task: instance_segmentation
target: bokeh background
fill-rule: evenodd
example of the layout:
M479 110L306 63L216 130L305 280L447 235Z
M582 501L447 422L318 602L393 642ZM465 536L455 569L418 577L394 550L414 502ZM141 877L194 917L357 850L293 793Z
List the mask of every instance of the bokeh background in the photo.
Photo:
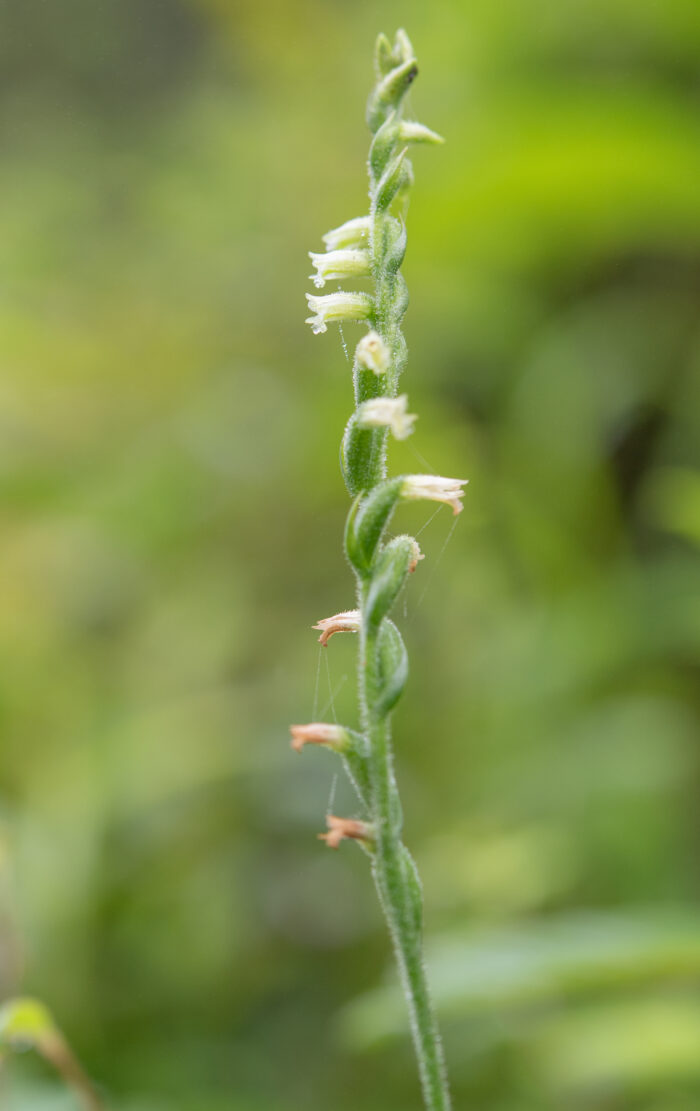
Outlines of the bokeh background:
M328 805L350 814L355 806L328 752L290 753L286 725L325 713L353 723L354 642L338 637L323 656L309 625L353 601L340 541L347 502L336 459L350 404L350 377L337 330L316 338L304 324L308 258L325 230L366 210L364 109L375 33L406 25L422 67L410 108L449 139L444 148L417 150L405 273L410 287L408 394L420 419L413 439L392 449L394 468L470 477L465 509L455 528L448 508L405 507L400 528L420 533L426 558L397 609L412 659L412 679L396 715L397 760L409 842L424 876L429 957L458 1107L518 1111L690 1111L700 1106L700 692L700 467L700 7L695 0L432 0L339 3L323 0L4 0L0 5L0 731L0 994L38 994L51 1008L114 1111L417 1111L420 1102L405 1021L365 860L351 845L330 854L315 839ZM1 1100L12 1111L70 1111L75 1101L32 1054L3 1062Z

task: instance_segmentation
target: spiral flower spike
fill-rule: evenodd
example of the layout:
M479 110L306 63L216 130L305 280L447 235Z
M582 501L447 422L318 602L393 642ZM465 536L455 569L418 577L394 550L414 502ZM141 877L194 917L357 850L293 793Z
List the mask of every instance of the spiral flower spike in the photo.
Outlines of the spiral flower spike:
M386 476L389 432L398 440L411 434L416 416L407 411L407 396L398 392L407 352L401 324L409 300L401 268L406 248L405 199L414 177L408 153L412 144L441 144L443 138L420 122L403 118L405 96L419 72L413 48L405 31L399 29L393 41L380 34L375 47L376 83L367 103L367 120L372 136L369 154L370 213L353 217L323 235L324 251L310 253L317 289L332 281L371 283L372 288L307 295L312 331L318 335L335 322L359 321L369 328L356 345L353 363L354 411L346 426L341 447L341 468L352 503L345 528L345 551L356 578L358 605L316 623L324 649L337 632L357 633L359 657L358 680L359 730L318 722L291 727L292 747L299 752L307 745L324 746L339 755L356 789L363 816L355 818L327 817L328 832L318 835L333 849L346 840L357 841L370 857L379 898L390 932L406 998L426 1111L450 1111L450 1099L441 1044L422 957L422 893L415 865L402 840L401 806L393 768L390 716L408 681L408 658L400 632L388 615L423 556L415 539L405 534L386 539L386 531L395 511L407 500L426 499L448 504L456 515L462 510L464 480L431 475Z

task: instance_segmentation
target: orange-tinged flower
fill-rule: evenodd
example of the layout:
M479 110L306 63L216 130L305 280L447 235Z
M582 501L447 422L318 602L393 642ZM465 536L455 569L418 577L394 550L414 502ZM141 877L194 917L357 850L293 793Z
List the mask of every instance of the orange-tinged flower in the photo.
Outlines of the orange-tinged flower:
M344 839L358 840L364 847L369 848L374 844L374 831L372 825L363 821L353 819L341 818L331 815L327 815L326 820L328 828L328 832L324 834L319 834L318 838L325 841L328 847L336 850Z
M290 726L290 732L292 737L291 746L295 751L300 752L306 744L314 744L326 746L337 752L343 752L349 746L349 736L347 730L336 724L314 722L307 724Z
M338 632L359 632L361 625L361 612L356 609L339 613L331 617L321 620L311 628L321 630L319 641L324 647L332 635Z

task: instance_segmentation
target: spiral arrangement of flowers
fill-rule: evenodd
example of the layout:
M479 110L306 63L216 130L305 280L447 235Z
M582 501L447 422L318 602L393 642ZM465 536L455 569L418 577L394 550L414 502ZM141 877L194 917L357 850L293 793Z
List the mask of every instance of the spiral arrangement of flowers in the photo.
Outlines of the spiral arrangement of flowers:
M368 329L356 347L353 363L355 409L346 426L340 451L343 476L352 501L345 531L345 550L356 579L356 607L325 618L316 624L323 647L335 633L352 632L358 635L358 730L317 722L291 727L293 749L300 751L307 744L322 744L339 754L355 787L362 810L361 818L327 817L328 832L320 836L334 849L345 839L357 841L370 857L376 887L391 935L407 1002L426 1108L430 1111L448 1111L450 1102L440 1038L430 998L422 953L422 893L415 865L402 840L402 812L393 766L390 718L408 677L408 657L401 634L389 615L397 597L422 556L417 541L407 534L385 539L387 528L399 502L419 498L445 503L460 513L465 480L426 474L387 477L388 434L402 440L411 433L415 416L407 412L407 397L397 392L408 355L401 327L409 296L401 268L406 248L406 228L400 209L413 179L408 153L411 143L442 143L440 136L420 123L403 118L404 97L419 72L412 46L404 30L398 31L392 44L384 34L378 37L375 50L376 83L368 102L367 119L372 135L369 155L370 213L349 220L323 236L326 252L311 254L315 286L322 290L327 282L371 277L373 292L335 292L307 295L313 333L323 333L332 322L365 321Z

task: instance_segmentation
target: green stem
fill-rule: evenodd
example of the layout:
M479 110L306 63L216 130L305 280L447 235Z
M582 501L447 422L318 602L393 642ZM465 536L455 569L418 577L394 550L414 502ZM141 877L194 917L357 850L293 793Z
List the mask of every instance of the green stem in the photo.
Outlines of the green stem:
M425 1104L427 1111L449 1111L451 1105L439 1032L429 992L422 951L421 896L412 862L401 840L401 809L393 769L389 718L374 712L379 686L376 633L369 630L364 620L360 638L359 671L359 697L364 727L369 741L368 762L371 819L375 829L376 842L373 860L373 873L380 901L390 933L409 1012L410 1022Z

